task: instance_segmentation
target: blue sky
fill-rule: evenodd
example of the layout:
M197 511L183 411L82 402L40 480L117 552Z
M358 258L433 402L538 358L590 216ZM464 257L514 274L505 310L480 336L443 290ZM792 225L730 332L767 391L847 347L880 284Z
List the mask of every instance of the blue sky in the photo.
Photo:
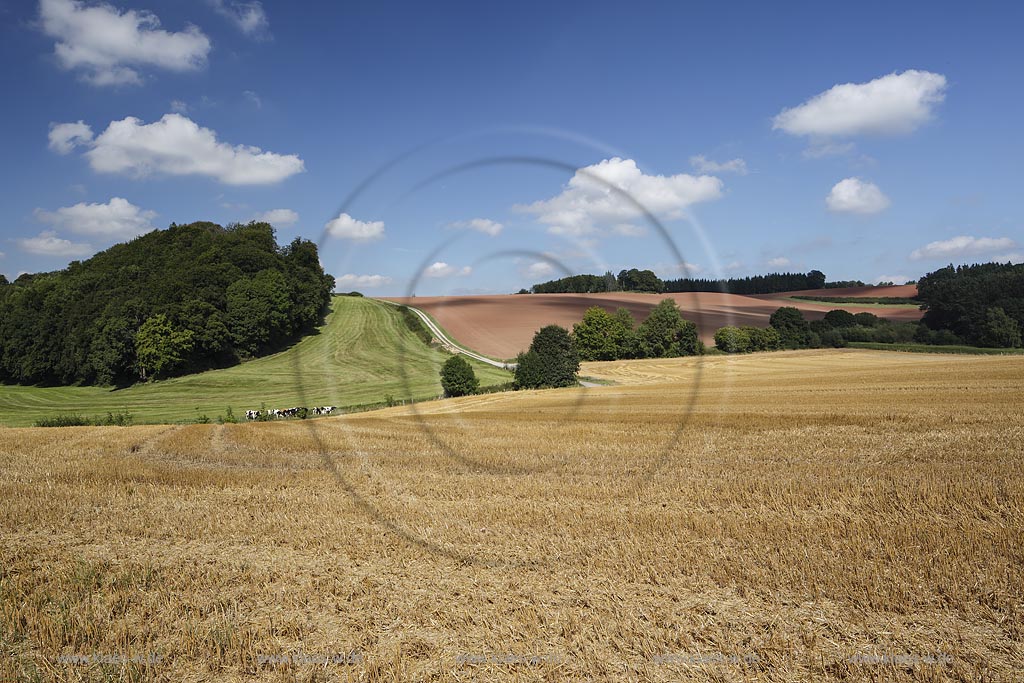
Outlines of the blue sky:
M228 223L269 216L282 243L300 235L319 242L324 267L339 279L339 289L378 294L506 293L561 274L649 266L664 277L737 275L818 268L832 279L911 279L949 263L1024 259L1024 216L1020 204L1024 144L1021 134L1024 7L1018 3L630 3L593 3L578 7L539 3L295 3L186 0L159 2L0 1L0 85L4 93L0 272L8 275L54 269L148 230L199 219ZM665 235L637 207L642 206L665 227Z

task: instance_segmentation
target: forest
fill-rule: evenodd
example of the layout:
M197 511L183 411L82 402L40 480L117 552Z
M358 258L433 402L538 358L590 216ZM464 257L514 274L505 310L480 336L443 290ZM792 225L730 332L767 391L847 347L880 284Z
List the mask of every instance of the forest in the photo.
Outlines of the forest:
M298 237L285 246L278 246L272 225L260 222L222 226L208 222L198 222L154 231L98 253L85 261L74 261L61 271L22 275L12 282L0 279L0 382L49 385L90 384L127 386L132 383L236 364L247 358L273 352L317 327L329 305L335 279L322 270L316 244Z

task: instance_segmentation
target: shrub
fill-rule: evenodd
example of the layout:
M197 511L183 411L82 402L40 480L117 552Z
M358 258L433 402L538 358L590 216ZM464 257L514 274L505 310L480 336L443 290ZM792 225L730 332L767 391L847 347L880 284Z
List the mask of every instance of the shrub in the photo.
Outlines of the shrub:
M773 328L761 328L750 326L743 326L740 329L746 332L749 338L751 351L765 351L776 350L780 347L781 341L778 332Z
M726 353L744 353L750 351L751 345L751 341L748 332L737 327L729 326L718 329L714 336L716 348Z
M826 326L831 329L838 329L851 327L857 324L854 314L842 309L834 309L825 314L823 321Z

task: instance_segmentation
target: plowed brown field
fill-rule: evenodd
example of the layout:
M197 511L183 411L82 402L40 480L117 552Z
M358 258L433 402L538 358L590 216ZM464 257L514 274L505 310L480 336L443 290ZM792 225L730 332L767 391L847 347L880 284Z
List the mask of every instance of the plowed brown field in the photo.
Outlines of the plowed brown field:
M788 299L793 295L858 296L914 296L917 286L901 287L813 290L756 296L715 293L642 294L628 293L502 295L396 298L388 299L414 306L431 315L454 340L472 350L497 358L511 358L528 347L535 332L544 325L557 324L568 328L580 321L587 308L598 305L611 311L627 307L639 323L656 304L664 298L672 298L677 302L686 318L696 323L702 340L710 345L716 330L727 325L768 326L770 316L779 306L793 306L802 310L808 319L820 319L830 310L839 307L854 313L867 311L892 320L918 320L922 312L913 308L888 308L820 303Z

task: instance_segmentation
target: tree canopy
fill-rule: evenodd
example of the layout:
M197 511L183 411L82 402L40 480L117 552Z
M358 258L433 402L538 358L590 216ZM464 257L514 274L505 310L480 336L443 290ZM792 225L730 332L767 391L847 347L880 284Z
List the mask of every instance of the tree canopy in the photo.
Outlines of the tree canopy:
M440 373L441 384L446 396L453 397L468 395L475 393L480 384L472 367L462 355L454 355L445 362Z
M949 266L925 275L918 282L918 298L922 303L924 324L933 331L948 330L969 344L982 345L1000 345L1014 340L1013 326L1003 320L1003 314L1015 323L1018 331L1024 327L1024 264L1011 264L987 263L977 265ZM994 327L1003 328L1006 333L992 334Z
M515 385L520 388L540 388L573 386L577 382L576 375L579 370L579 358L570 335L566 329L557 325L549 325L540 329L535 335L528 351L518 355L515 373Z
M0 381L37 384L128 384L138 379L197 371L232 364L247 357L276 350L292 339L311 330L323 319L335 281L320 266L316 244L298 238L279 248L271 225L259 222L223 227L206 221L157 230L101 252L84 261L73 261L65 270L27 275L0 287Z
M651 312L637 330L638 346L643 357L673 357L697 354L701 352L696 324L683 318L676 302L671 299L663 299Z

